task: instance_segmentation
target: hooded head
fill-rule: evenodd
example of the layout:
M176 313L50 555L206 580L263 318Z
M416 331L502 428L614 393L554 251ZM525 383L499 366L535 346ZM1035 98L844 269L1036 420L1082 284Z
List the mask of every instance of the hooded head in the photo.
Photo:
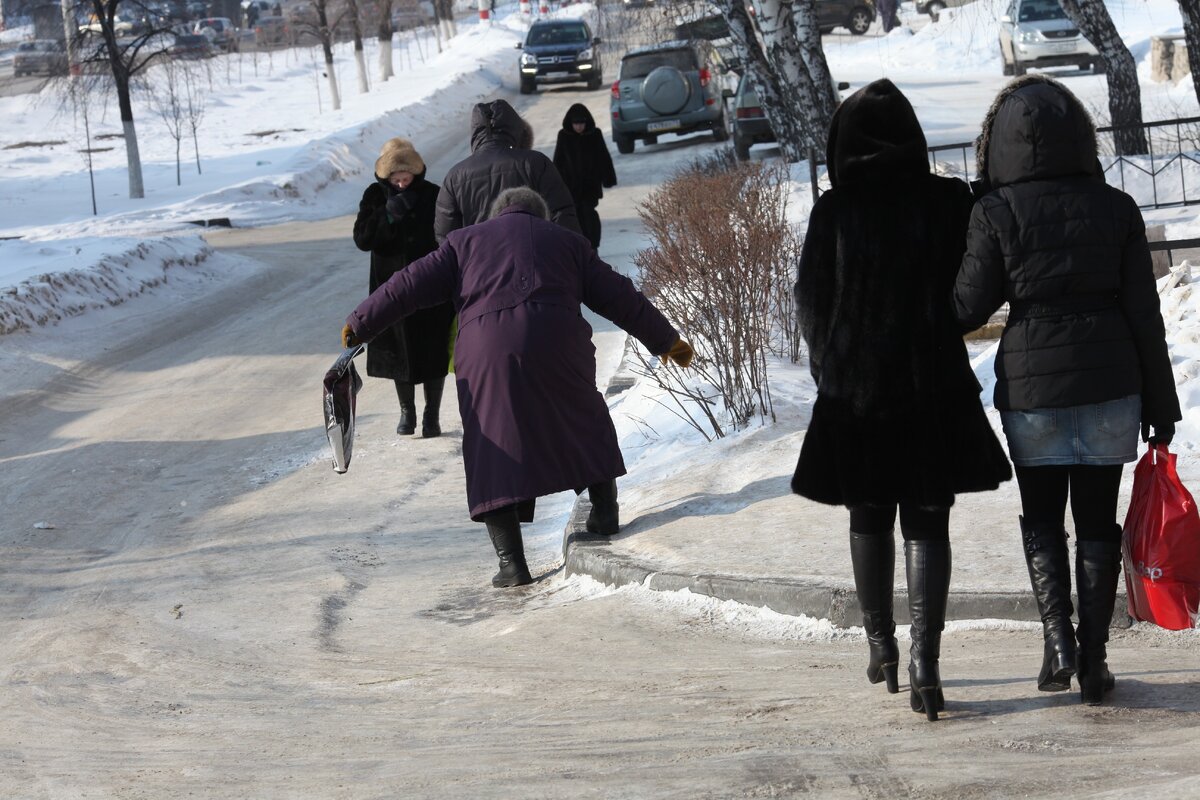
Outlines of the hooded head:
M1041 74L1029 74L1011 82L999 93L985 117L976 146L977 177L990 188L1031 180L1057 178L1075 175L1100 176L1094 124L1081 102L1062 84Z
M408 172L416 176L420 176L424 174L426 168L423 160L415 149L411 141L401 137L397 137L388 140L383 146L381 153L375 164L374 173L377 179L386 181L393 172Z
M828 174L832 185L878 182L916 173L928 173L929 169L925 138L911 104L889 79L879 79L865 86L844 100L835 111L830 128L827 149Z
M563 117L562 130L573 133L573 124L578 123L584 123L584 132L595 129L595 122L592 115L585 105L578 103L571 106Z
M471 150L475 153L481 146L488 145L521 149L531 149L533 145L533 131L527 122L505 100L496 100L486 103L476 104L471 114Z

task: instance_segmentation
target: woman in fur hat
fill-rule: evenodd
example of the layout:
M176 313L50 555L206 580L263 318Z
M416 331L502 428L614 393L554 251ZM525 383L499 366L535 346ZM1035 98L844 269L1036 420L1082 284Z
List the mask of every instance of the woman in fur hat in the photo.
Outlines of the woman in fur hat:
M818 394L792 483L792 490L812 500L849 507L849 539L855 584L869 646L868 680L898 692L898 653L893 615L894 527L897 515L904 542L911 634L909 675L911 708L935 721L944 704L938 664L951 569L949 514L957 493L991 490L1012 476L1008 463L981 405L980 391L948 299L965 245L964 236L973 198L965 182L930 174L925 138L910 102L886 79L871 83L844 101L834 115L828 141L828 173L832 188L820 197L811 213L800 262L796 299Z
M439 186L425 179L426 166L410 141L399 137L387 140L375 165L375 179L364 192L352 235L359 249L371 253L369 291L373 292L395 273L437 248L433 227ZM410 436L416 431L415 385L422 384L425 403L421 428L423 438L440 436L439 410L449 363L449 334L454 311L448 302L420 311L387 329L371 342L367 356L367 375L394 380L402 413L396 433Z
M1006 301L1011 307L995 361L995 396L1019 485L1023 512L1019 520L1029 574L1043 623L1044 653L1037 687L1043 691L1065 691L1077 674L1083 703L1100 704L1115 683L1106 663L1106 648L1121 560L1121 526L1115 522L1122 465L1136 459L1138 433L1151 442L1169 443L1181 416L1142 217L1134 199L1104 182L1093 123L1080 101L1061 84L1040 74L1016 79L999 93L985 119L977 148L980 198L971 215L966 252L954 292L957 317L968 330L980 326ZM1079 629L1072 631L1071 573L1064 520L1069 496L1075 530Z

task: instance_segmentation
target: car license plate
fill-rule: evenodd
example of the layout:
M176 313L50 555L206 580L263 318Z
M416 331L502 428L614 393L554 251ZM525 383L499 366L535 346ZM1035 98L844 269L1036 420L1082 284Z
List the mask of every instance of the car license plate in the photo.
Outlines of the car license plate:
M547 77L552 78L564 78L569 76L569 73L565 71L553 71L547 73Z
M647 131L653 132L673 130L680 127L680 120L665 120L667 121L651 122L647 124Z
M1052 43L1052 48L1054 52L1061 53L1069 53L1074 51L1074 43Z

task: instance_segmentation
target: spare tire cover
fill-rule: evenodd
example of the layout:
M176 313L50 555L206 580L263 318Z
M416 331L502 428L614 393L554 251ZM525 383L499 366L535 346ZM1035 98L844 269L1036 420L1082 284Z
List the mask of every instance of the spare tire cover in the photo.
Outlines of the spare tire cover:
M660 114L673 114L683 109L691 94L691 86L686 76L677 68L669 66L660 66L651 71L644 80L642 86L642 99L646 106L653 111Z

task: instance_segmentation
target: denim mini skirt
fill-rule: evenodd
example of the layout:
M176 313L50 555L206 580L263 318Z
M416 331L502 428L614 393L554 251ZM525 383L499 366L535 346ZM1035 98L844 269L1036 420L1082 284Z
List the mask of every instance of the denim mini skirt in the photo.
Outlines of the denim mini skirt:
M1016 466L1025 467L1060 465L1114 465L1136 461L1141 419L1141 395L1131 395L1107 402L1060 408L1047 408L1018 411L1001 411L1001 422L1008 444L1011 459Z

